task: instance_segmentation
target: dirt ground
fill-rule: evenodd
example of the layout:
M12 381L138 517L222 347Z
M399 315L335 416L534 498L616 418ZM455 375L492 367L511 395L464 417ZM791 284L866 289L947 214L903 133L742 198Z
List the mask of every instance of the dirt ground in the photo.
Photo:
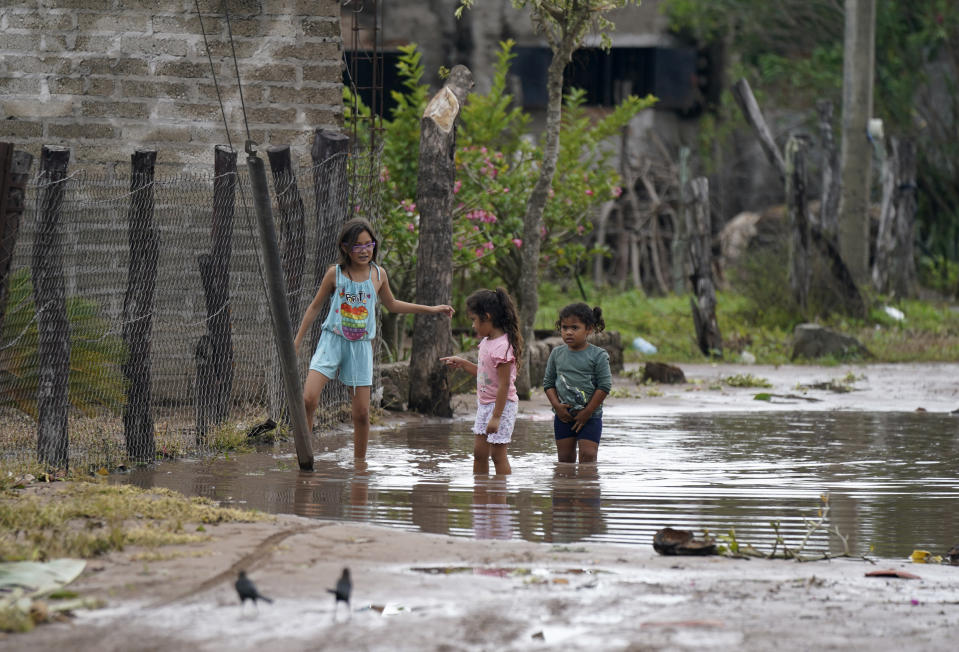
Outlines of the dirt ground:
M155 560L144 561L133 548L92 560L71 590L107 601L104 609L80 612L69 622L42 626L26 635L0 635L0 650L47 649L96 650L563 650L954 650L959 623L959 566L915 564L906 559L839 559L806 563L778 560L658 556L650 546L591 544L558 546L521 541L471 540L362 525L281 516L270 522L208 526L211 542L159 549ZM608 411L651 412L745 410L880 410L950 412L959 408L959 364L765 367L726 365L685 365L687 385L646 387L621 378L617 383L623 395L608 399ZM232 585L238 569L244 569L273 603L241 608ZM350 609L336 608L329 592L344 565L352 570L354 590ZM732 388L720 381L740 373L770 380L772 388ZM909 571L917 579L866 576L876 570ZM854 390L843 393L810 386L842 380ZM541 396L521 407L526 416L545 411ZM419 416L393 415L383 427ZM456 417L467 418L470 406L463 402ZM772 394L771 401L755 401L758 391Z

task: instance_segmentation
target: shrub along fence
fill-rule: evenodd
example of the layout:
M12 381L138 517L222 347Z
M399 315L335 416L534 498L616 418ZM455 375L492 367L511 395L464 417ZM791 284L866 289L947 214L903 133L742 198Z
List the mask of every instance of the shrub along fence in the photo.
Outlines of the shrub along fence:
M156 151L140 149L132 155L130 173L97 176L69 169L69 149L44 147L38 171L26 185L22 215L13 226L15 240L9 270L0 269L6 300L0 342L0 467L39 463L50 467L111 468L170 456L203 454L216 450L224 437L236 442L245 433L284 423L285 397L264 287L262 258L246 165L237 166L237 152L218 145L212 175L194 174L155 178ZM363 205L370 194L362 157L348 151L348 139L338 133L316 130L312 169L296 170L289 147L271 147L267 152L273 180L273 209L286 283L291 320L295 330L336 250L334 239L350 207L375 216L375 207ZM334 382L325 392L319 420L328 424L346 399L345 387ZM319 319L309 343L304 343L298 359L303 373L319 335ZM9 241L9 223L0 236Z

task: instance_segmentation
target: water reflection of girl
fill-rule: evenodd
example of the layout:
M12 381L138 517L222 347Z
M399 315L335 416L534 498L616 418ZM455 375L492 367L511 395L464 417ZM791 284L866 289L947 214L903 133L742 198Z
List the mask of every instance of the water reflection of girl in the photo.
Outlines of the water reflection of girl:
M568 543L578 541L593 535L606 532L606 524L601 508L601 491L597 466L592 464L557 463L554 470L551 513L544 515L544 538L545 542Z
M513 534L513 519L511 510L507 502L507 489L505 476L500 475L490 476L475 475L474 480L474 486L472 512L474 534L477 539L511 539Z

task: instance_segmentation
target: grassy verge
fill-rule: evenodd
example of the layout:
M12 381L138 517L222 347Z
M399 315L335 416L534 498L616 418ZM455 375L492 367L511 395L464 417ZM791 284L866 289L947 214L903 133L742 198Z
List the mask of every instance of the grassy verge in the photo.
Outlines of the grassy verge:
M209 538L204 525L227 522L252 522L271 518L263 513L221 507L205 498L189 498L172 490L157 488L146 490L126 485L110 485L100 481L72 481L52 484L34 484L21 489L7 488L0 492L0 561L36 560L41 561L61 557L90 558L129 546L146 546L152 548L165 545L201 542Z
M912 300L890 301L878 296L871 301L873 307L865 321L834 318L819 320L822 325L855 337L869 349L875 362L892 362L959 361L959 310L945 303ZM649 297L639 291L586 287L587 303L602 307L607 328L621 333L628 361L651 360L674 362L700 362L706 360L697 347L690 307L690 296ZM759 363L782 364L790 362L793 329L801 319L771 305L760 305L741 294L720 291L717 298L719 327L724 341L725 360L736 361L742 351L749 351ZM547 283L540 286L540 305L535 328L553 328L560 307L583 299L574 285L567 292L554 284ZM655 355L644 356L630 346L638 335L652 343L659 349ZM906 316L900 322L886 313L885 306L895 307ZM837 362L820 359L817 363Z

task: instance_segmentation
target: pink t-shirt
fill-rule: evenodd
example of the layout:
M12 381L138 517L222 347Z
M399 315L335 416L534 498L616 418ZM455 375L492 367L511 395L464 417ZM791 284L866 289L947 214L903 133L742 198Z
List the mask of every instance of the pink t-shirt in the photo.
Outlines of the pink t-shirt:
M498 389L498 383L497 366L504 364L511 364L509 388L506 400L513 401L519 401L515 386L515 381L517 374L516 359L507 335L503 335L493 339L485 337L479 344L477 379L477 392L478 402L482 404L495 403Z

